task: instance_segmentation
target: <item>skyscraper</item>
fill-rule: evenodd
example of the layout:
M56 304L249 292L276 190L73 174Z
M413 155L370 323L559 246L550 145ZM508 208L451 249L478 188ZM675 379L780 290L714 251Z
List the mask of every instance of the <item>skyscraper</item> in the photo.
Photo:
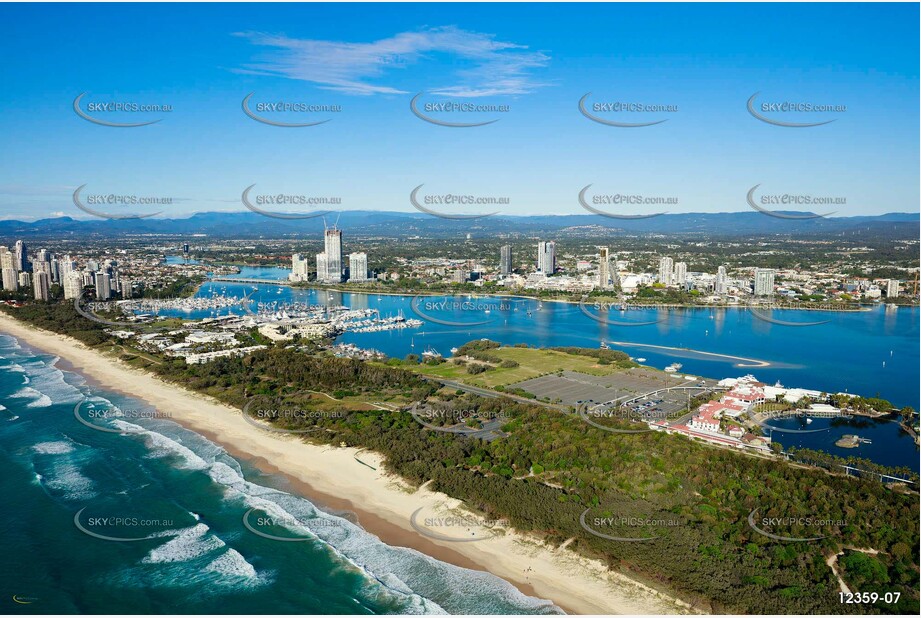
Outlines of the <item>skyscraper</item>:
M14 255L15 253L14 263L14 267L18 272L28 271L27 251L27 247L22 240L17 240L15 244Z
M98 272L95 276L96 299L101 301L104 300L109 300L111 297L111 286L110 275L105 272Z
M8 248L4 246L0 246L0 273L2 273L2 285L4 290L15 291L19 288L17 271L14 267L14 254L10 252Z
M82 274L78 272L70 271L63 277L64 298L69 300L79 298L83 291L83 279Z
M34 298L37 300L46 301L46 302L50 300L50 276L48 272L42 271L36 271L33 275Z
M349 255L349 281L354 282L363 282L368 281L368 263L367 254L363 252L355 252L350 254Z
M334 228L332 229L326 229L324 238L327 267L325 280L328 282L341 282L343 270L342 247L342 231Z
M658 273L659 282L667 286L671 285L673 274L673 261L671 257L664 257L660 259L659 268L659 275Z
M500 254L499 273L503 276L509 276L512 272L512 251L510 245L503 245L500 249Z
M326 253L317 253L316 256L317 280L319 282L325 282L326 280L328 269L327 257Z
M551 241L546 242L542 241L538 245L538 250L537 271L547 275L553 275L556 269L555 242Z
M687 282L687 267L686 263L682 262L678 262L675 264L674 277L673 282L677 285L681 287L685 286Z
M612 283L610 271L610 259L608 247L601 247L599 250L599 258L598 283L599 287L604 289L610 287L611 283Z
M291 273L289 276L289 280L294 281L307 281L309 276L309 260L305 259L299 254L296 253L292 255L292 268Z
M887 283L886 294L887 298L893 298L898 297L899 293L899 281L894 279L890 279Z
M773 295L774 287L774 281L775 271L772 269L768 269L756 268L754 274L754 296L769 296Z
M19 289L19 285L17 273L12 267L6 267L2 269L2 286L4 290L11 291L16 291Z
M716 294L720 295L725 294L728 290L728 285L727 272L726 267L721 265L718 268L715 285L715 290Z

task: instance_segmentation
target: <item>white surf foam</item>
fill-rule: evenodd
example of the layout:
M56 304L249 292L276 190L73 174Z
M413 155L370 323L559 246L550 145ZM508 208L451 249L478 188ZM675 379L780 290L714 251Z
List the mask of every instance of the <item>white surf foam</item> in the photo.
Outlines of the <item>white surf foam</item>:
M156 564L188 561L226 546L223 541L211 533L207 525L200 523L188 528L166 532L161 535L177 535L171 540L156 548L152 549L141 562L147 564Z
M50 441L36 444L32 447L35 452L41 454L64 454L74 452L74 447L71 443L63 441Z

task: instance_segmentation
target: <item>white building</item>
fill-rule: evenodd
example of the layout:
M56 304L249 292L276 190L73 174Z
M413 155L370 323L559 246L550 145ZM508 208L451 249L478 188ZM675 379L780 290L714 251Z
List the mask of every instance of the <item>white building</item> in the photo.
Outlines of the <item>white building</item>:
M112 297L110 274L103 272L99 272L95 274L95 280L96 300L108 300Z
M754 272L754 296L772 296L774 291L774 283L775 271L772 269L768 269L756 268Z
M670 257L664 257L660 259L658 276L659 282L667 286L671 285L673 274L673 259Z
M687 281L687 264L683 262L679 262L675 264L674 278L673 282L677 285L682 287L686 285Z
M500 253L499 274L503 276L507 276L511 275L513 269L512 260L512 251L510 245L503 245L500 249Z
M50 301L50 274L43 271L34 272L33 278L34 296L35 300Z
M725 294L728 290L728 280L726 266L719 266L717 272L714 292L719 295Z
M356 252L349 254L349 282L365 282L369 280L368 275L368 261L367 254L363 252Z
M83 276L78 272L69 271L63 280L64 296L65 299L74 299L79 298L83 291Z
M894 279L890 279L887 283L886 294L887 298L893 298L898 297L899 293L899 281Z
M307 281L309 278L309 261L302 258L301 254L296 253L292 255L292 267L291 272L289 275L289 280L297 282L300 281Z
M608 247L600 247L599 252L598 287L602 289L606 289L612 286L610 255Z
M342 249L342 231L334 228L326 230L324 235L325 255L325 271L318 271L318 280L328 283L338 283L342 281L343 268Z
M556 268L555 241L550 241L546 242L542 241L538 244L537 271L547 275L554 275Z
M2 270L2 286L4 290L11 291L17 291L19 288L17 273L13 267L4 267Z
M316 259L317 281L320 282L324 282L327 280L328 270L328 262L326 253L317 253L315 257Z

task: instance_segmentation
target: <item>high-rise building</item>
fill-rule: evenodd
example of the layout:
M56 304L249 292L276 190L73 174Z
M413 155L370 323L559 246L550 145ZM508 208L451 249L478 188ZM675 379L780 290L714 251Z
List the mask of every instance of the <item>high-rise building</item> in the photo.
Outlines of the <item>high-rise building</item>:
M292 255L292 269L288 280L295 281L307 281L309 278L309 260L303 258L301 254L296 253Z
M349 281L354 282L363 282L368 281L368 261L367 254L363 252L354 252L349 255Z
M538 243L537 270L546 275L551 275L555 273L556 268L555 241L542 241Z
M28 272L17 272L18 280L18 284L20 288L32 286L32 278Z
M326 259L326 271L324 281L332 283L341 282L343 269L342 250L342 231L334 228L325 230L324 240Z
M46 301L46 302L50 300L50 275L44 271L36 271L33 275L34 298L37 300Z
M11 267L2 267L2 285L3 289L9 291L16 291L19 289L18 274L15 269Z
M887 283L886 294L887 298L893 298L898 297L899 293L899 280L891 279Z
M327 255L325 252L316 254L317 282L325 282L327 276L328 270L328 266Z
M659 282L667 286L671 285L673 274L673 261L671 257L664 257L660 259L658 276Z
M65 299L74 299L79 298L83 291L83 278L81 273L72 271L67 273L63 280L64 296Z
M728 280L726 267L722 265L718 267L715 285L715 292L719 295L725 294L728 290Z
M15 244L14 253L15 256L14 261L14 267L18 272L28 271L28 265L27 256L28 252L27 247L22 240L17 240Z
M605 289L610 287L613 282L610 273L611 268L609 251L609 247L601 247L599 250L598 284L600 288Z
M687 282L687 264L683 262L676 262L675 266L673 282L677 285L681 287L685 286Z
M772 269L768 269L756 268L754 274L754 296L772 296L774 291L774 283L775 271Z
M468 278L468 273L465 269L461 268L452 272L452 281L455 283L459 283L461 284L466 282Z
M4 290L15 291L19 288L17 271L14 266L14 254L10 252L8 248L4 246L0 246L0 273L2 273L2 286Z
M503 276L509 276L512 272L512 250L510 245L503 245L500 249L500 254L499 273Z
M111 284L110 275L105 272L99 272L95 274L95 279L96 299L101 301L104 300L109 300L111 297Z

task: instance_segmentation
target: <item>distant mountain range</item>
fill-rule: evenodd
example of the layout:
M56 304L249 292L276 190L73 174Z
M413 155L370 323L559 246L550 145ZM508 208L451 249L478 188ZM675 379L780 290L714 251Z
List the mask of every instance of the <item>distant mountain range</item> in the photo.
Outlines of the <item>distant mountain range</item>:
M891 213L873 216L834 217L799 220L784 219L753 212L667 214L651 218L631 220L609 218L597 215L573 215L495 216L472 220L448 220L420 213L373 211L343 211L326 217L326 222L332 224L338 218L338 226L348 233L365 236L405 237L410 236L455 237L469 232L479 238L499 235L528 236L551 233L561 236L585 236L646 233L651 234L727 236L750 235L836 235L844 233L866 233L898 237L919 237L919 213ZM107 237L150 234L173 236L200 234L216 237L254 238L315 235L324 229L324 219L283 220L252 213L205 212L181 219L170 219L78 220L68 217L51 218L27 222L12 220L0 220L0 237L10 238L80 234Z

